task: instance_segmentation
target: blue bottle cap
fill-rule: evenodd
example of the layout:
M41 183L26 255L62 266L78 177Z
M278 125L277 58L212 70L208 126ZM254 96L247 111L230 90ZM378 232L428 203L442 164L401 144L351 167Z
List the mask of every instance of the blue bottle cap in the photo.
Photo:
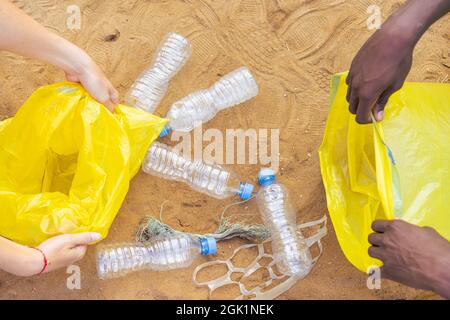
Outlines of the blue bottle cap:
M216 254L217 250L216 239L212 237L201 237L200 239L199 237L201 253L203 255L212 255Z
M275 174L272 168L265 168L263 170L262 168L258 174L258 181L261 186L269 185L275 182Z
M168 123L162 130L160 133L159 137L162 138L169 134L171 130L170 126Z
M242 183L241 181L240 185L240 189L238 194L242 200L247 200L251 198L254 187L252 184L248 183Z

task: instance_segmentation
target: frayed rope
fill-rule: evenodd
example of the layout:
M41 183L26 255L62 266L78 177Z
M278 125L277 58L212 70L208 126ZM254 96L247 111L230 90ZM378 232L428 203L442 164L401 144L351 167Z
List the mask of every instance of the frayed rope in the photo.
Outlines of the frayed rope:
M206 234L187 233L174 229L163 222L162 215L164 205L166 201L162 203L160 211L160 219L153 217L147 217L145 221L140 225L136 233L136 240L143 243L151 241L152 238L162 236L178 234L186 234L195 237L212 237L219 241L225 240L237 237L256 242L262 242L270 237L270 233L267 227L262 224L248 224L239 222L237 223L232 222L229 218L224 217L225 211L232 206L243 203L251 199L234 203L233 203L225 207L221 214L219 227L217 229L214 233Z

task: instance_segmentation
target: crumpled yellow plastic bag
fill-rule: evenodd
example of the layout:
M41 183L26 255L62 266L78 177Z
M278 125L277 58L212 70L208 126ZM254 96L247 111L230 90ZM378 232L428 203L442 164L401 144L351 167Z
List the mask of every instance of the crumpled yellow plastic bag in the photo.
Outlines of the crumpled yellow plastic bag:
M442 236L450 240L450 208L448 204L450 197L450 85L442 83L405 83L404 87L390 98L384 114L384 120L374 124L360 125L355 122L355 116L349 113L346 98L347 87L345 83L346 74L338 74L333 77L331 85L331 106L322 143L319 152L322 176L326 192L328 209L341 247L348 260L361 271L366 272L373 266L382 265L379 260L371 258L368 254L368 235L372 233L371 224L375 219L391 219L398 218L417 225L434 227Z
M105 237L124 199L129 187L129 181L137 172L148 147L158 136L167 121L146 112L122 105L117 106L114 113L109 112L105 107L96 101L78 84L66 82L43 87L36 90L20 109L15 116L0 123L0 235L26 245L36 245L50 237L63 233L74 233L88 231L98 232Z

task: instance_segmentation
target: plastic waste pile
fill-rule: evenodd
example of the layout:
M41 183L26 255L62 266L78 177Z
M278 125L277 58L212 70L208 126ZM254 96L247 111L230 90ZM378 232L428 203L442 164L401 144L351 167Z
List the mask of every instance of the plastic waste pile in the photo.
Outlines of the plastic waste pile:
M230 259L226 261L210 261L195 268L193 282L199 286L208 286L210 294L217 288L230 283L237 283L241 290L242 295L236 298L243 298L252 294L258 298L274 298L291 287L294 283L308 274L319 257L312 258L309 247L316 242L321 253L322 247L319 239L326 234L325 218L310 225L322 224L322 228L312 237L305 239L300 229L310 226L297 226L295 211L289 201L287 189L275 181L275 173L270 169L262 169L258 176L260 188L255 198L265 226L253 228L231 223L222 216L220 226L215 234L205 235L189 234L173 230L162 223L155 223L155 218L139 232L146 235L145 242L138 236L136 243L97 246L97 269L99 277L103 279L121 276L133 271L148 269L158 271L188 267L198 256L216 254L216 242L240 235L240 227L242 238L263 238L270 233L273 255L264 252L263 243L240 246L236 251L257 246L260 253L257 259L267 257L273 259L272 263L265 267L269 272L271 279L251 290L247 290L241 282L232 281L230 275L234 269ZM246 202L253 197L253 185L242 181L235 173L218 165L185 158L172 148L160 142L155 142L150 147L142 164L142 169L145 173L162 178L186 183L195 190L219 199L223 199L236 195ZM166 117L170 120L159 136L163 137L173 130L184 132L189 132L197 126L210 120L220 111L240 104L256 96L260 89L248 68L242 67L224 76L208 88L194 92L172 104ZM190 56L191 48L189 41L177 33L169 33L162 43L154 58L152 66L138 77L127 94L126 101L130 105L150 112L154 111L167 91L169 81L183 66ZM204 283L197 282L196 276L201 269L218 263L227 265L229 272L226 276ZM262 267L256 260L250 266L236 272L244 272L246 277ZM280 278L288 279L262 295L261 290ZM277 276L271 268L275 265L282 274ZM151 224L153 229L149 230Z
M218 289L237 284L240 294L234 298L238 300L246 299L267 300L274 299L291 288L299 280L306 275L300 274L292 276L288 276L277 272L277 261L273 253L268 252L265 244L272 240L269 238L263 242L246 244L242 245L234 250L231 256L225 260L218 260L205 262L199 265L194 269L193 276L193 281L196 286L208 288L209 298L214 298L214 294ZM316 264L322 253L323 249L321 240L327 233L327 217L323 216L322 218L302 224L297 225L297 231L300 235L303 231L315 229L312 235L304 240L308 248L316 247L318 253L311 260L311 269ZM256 272L263 269L267 271L268 277L258 284L249 288L245 285L243 281L246 277L250 277ZM234 260L244 250L250 251L256 249L258 255L245 266L235 265ZM218 265L227 270L225 274L221 273L217 278L200 280L198 275L205 270L210 270L212 274ZM236 274L243 274L241 279L232 278ZM264 260L270 263L263 263Z

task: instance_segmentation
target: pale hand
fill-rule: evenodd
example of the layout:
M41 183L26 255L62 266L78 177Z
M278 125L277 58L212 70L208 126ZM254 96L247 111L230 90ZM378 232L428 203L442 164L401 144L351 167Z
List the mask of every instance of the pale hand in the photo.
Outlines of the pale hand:
M45 241L37 247L45 254L49 264L48 265L44 272L45 273L64 267L68 266L83 258L87 249L87 245L101 239L101 235L93 232L84 232L86 233L71 234L67 234L56 236ZM25 276L30 276L38 274L43 269L44 262L42 253L35 249L30 248L30 262L28 265L28 270L25 270L19 274Z

